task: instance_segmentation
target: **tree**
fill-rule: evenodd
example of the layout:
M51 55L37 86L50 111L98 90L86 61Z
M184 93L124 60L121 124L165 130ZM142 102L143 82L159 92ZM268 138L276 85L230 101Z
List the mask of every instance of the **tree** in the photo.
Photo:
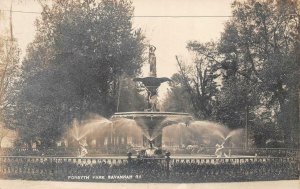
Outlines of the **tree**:
M227 25L228 31L235 30L232 34L236 36L230 37L229 32L224 31L222 45L220 46L223 51L223 56L228 57L225 62L228 67L228 63L237 62L237 74L242 75L249 86L259 93L260 99L260 105L253 107L253 113L258 114L263 107L266 111L270 110L275 112L274 123L279 125L283 132L283 137L286 144L290 146L293 140L291 132L296 125L299 125L299 121L292 119L298 117L294 113L297 108L290 103L297 89L299 65L295 56L295 38L292 34L296 31L297 20L291 18L291 14L298 10L294 1L289 1L279 0L277 1L269 1L263 2L257 1L235 2L233 5L233 20ZM230 57L234 54L234 58Z
M195 51L194 50L191 43L186 47L190 50L196 53L197 56L194 62L193 66L189 66L185 65L179 60L177 56L176 57L179 69L179 76L180 78L176 81L179 81L182 87L186 90L193 108L193 112L196 117L206 119L212 119L214 112L213 108L215 104L216 96L217 92L218 92L216 80L219 76L217 72L216 66L210 62L208 58L202 56ZM204 48L214 48L214 44L207 43Z
M299 89L299 40L297 40L297 35L299 38L299 5L297 1L287 0L260 1L256 0L248 0L243 2L235 1L232 5L232 10L233 16L226 24L220 39L215 43L215 47L211 48L204 44L195 41L189 42L188 47L214 67L215 73L221 73L220 81L221 85L220 90L216 96L216 119L226 124L230 127L234 128L246 126L253 129L263 121L258 119L262 114L271 115L271 119L274 130L281 130L282 135L277 134L278 139L282 138L288 147L296 143L299 137L294 134L299 132L299 98L296 94ZM190 91L198 89L196 85L191 87ZM256 131L251 130L254 136ZM194 100L190 96L190 102ZM178 73L182 73L181 68Z
M172 82L170 82L170 89L169 89L166 97L163 101L163 105L162 106L164 111L177 112L186 112L193 113L193 107L189 99L190 99L189 93L185 90L185 88L182 84L184 83L180 74L179 73L175 73L171 78Z
M142 111L144 111L145 105L145 101L144 96L140 94L142 92L136 85L132 78L122 78L121 76L120 83L118 94L119 95L117 101L118 101L117 110L119 112Z
M10 132L5 123L5 108L9 105L8 100L13 94L12 87L16 81L19 74L19 66L18 68L20 50L18 46L17 42L13 35L12 24L12 13L10 10L9 25L9 30L7 27L1 28L3 30L0 35L0 123L1 121L0 130L0 145L3 138ZM5 22L6 18L5 15L0 15L0 21Z
M20 89L16 93L15 100L11 99L12 108L7 111L12 125L20 131L20 135L28 143L38 138L46 146L50 145L65 131L65 127L71 123L74 118L81 120L89 113L96 113L105 116L109 116L116 111L121 73L129 78L139 73L143 62L142 54L144 50L143 37L141 30L133 30L132 24L133 9L130 2L124 1L105 0L98 3L92 0L86 1L64 1L56 0L49 6L45 5L42 14L42 18L36 21L37 33L34 41L29 45L22 69L22 78L16 87Z

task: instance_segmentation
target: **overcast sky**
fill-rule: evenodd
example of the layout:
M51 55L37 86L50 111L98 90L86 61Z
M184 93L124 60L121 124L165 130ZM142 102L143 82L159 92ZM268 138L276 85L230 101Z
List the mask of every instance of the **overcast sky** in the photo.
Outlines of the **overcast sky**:
M143 18L135 17L134 22L136 27L140 27L145 30L146 36L150 43L156 46L157 66L158 76L170 76L177 71L175 55L181 56L189 62L191 58L186 49L186 45L189 40L195 40L205 42L217 39L224 28L224 23L229 19L226 17L187 17L165 18L157 17ZM220 16L231 15L230 5L232 1L228 0L175 0L162 0L158 1L138 0L134 1L135 11L135 15L148 15L171 16L213 16L217 15Z
M212 16L230 16L231 12L230 8L233 0L146 0L133 0L133 5L135 8L135 16L151 16L149 17L134 17L134 28L142 28L147 38L147 42L157 47L156 53L157 61L157 71L158 77L171 77L173 73L178 72L175 55L180 56L186 62L192 62L192 55L186 49L187 41L194 40L205 42L218 39L224 27L224 23L230 18L226 17L209 17ZM25 54L26 46L33 40L35 33L35 28L34 21L41 15L37 14L43 10L36 0L13 0L13 11L32 12L30 13L25 13L13 12L13 27L14 35L17 39L22 52L22 58ZM11 0L0 0L0 10L9 10ZM148 76L149 64L144 65L144 76ZM1 22L0 29L4 27L8 27L8 22ZM166 92L167 85L163 85L161 94ZM184 17L150 17L152 16L186 16ZM8 19L8 12L2 12L6 18ZM209 16L207 17L185 17L187 16Z

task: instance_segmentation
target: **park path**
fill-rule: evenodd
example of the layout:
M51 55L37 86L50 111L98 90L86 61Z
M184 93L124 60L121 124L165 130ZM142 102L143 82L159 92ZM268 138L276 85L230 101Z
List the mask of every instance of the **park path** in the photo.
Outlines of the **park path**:
M189 184L119 184L111 183L107 184L101 183L94 183L72 182L66 182L44 181L37 181L15 180L0 180L0 189L103 189L107 188L120 189L144 189L142 188L151 189L166 189L170 188L171 189L300 189L300 180L282 181L275 181L253 182L226 183L211 183Z

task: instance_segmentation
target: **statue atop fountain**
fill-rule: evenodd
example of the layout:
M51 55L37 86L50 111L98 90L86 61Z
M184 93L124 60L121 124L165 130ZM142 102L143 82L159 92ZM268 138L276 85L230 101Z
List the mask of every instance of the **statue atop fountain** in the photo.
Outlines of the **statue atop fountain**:
M150 77L157 77L156 68L156 58L155 53L156 47L152 45L149 45L149 56L150 72Z
M159 78L157 77L156 62L156 58L155 53L156 47L152 45L149 45L149 60L150 68L149 77L140 78L136 78L133 80L139 82L143 83L144 86L147 91L147 107L146 111L154 112L158 112L160 110L158 109L157 108L157 100L158 96L157 91L160 85L165 82L167 81L171 81L170 79L165 77Z

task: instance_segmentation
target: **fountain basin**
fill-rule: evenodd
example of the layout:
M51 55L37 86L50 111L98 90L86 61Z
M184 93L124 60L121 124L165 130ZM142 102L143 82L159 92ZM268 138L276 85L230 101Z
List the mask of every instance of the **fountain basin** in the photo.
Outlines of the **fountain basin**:
M174 112L119 112L114 114L111 118L112 120L121 118L130 119L134 120L138 126L142 129L145 138L144 141L144 146L147 146L148 141L153 141L156 147L161 147L162 143L162 129L167 126L171 126L170 125L182 123L188 125L189 123L193 118L188 113Z

